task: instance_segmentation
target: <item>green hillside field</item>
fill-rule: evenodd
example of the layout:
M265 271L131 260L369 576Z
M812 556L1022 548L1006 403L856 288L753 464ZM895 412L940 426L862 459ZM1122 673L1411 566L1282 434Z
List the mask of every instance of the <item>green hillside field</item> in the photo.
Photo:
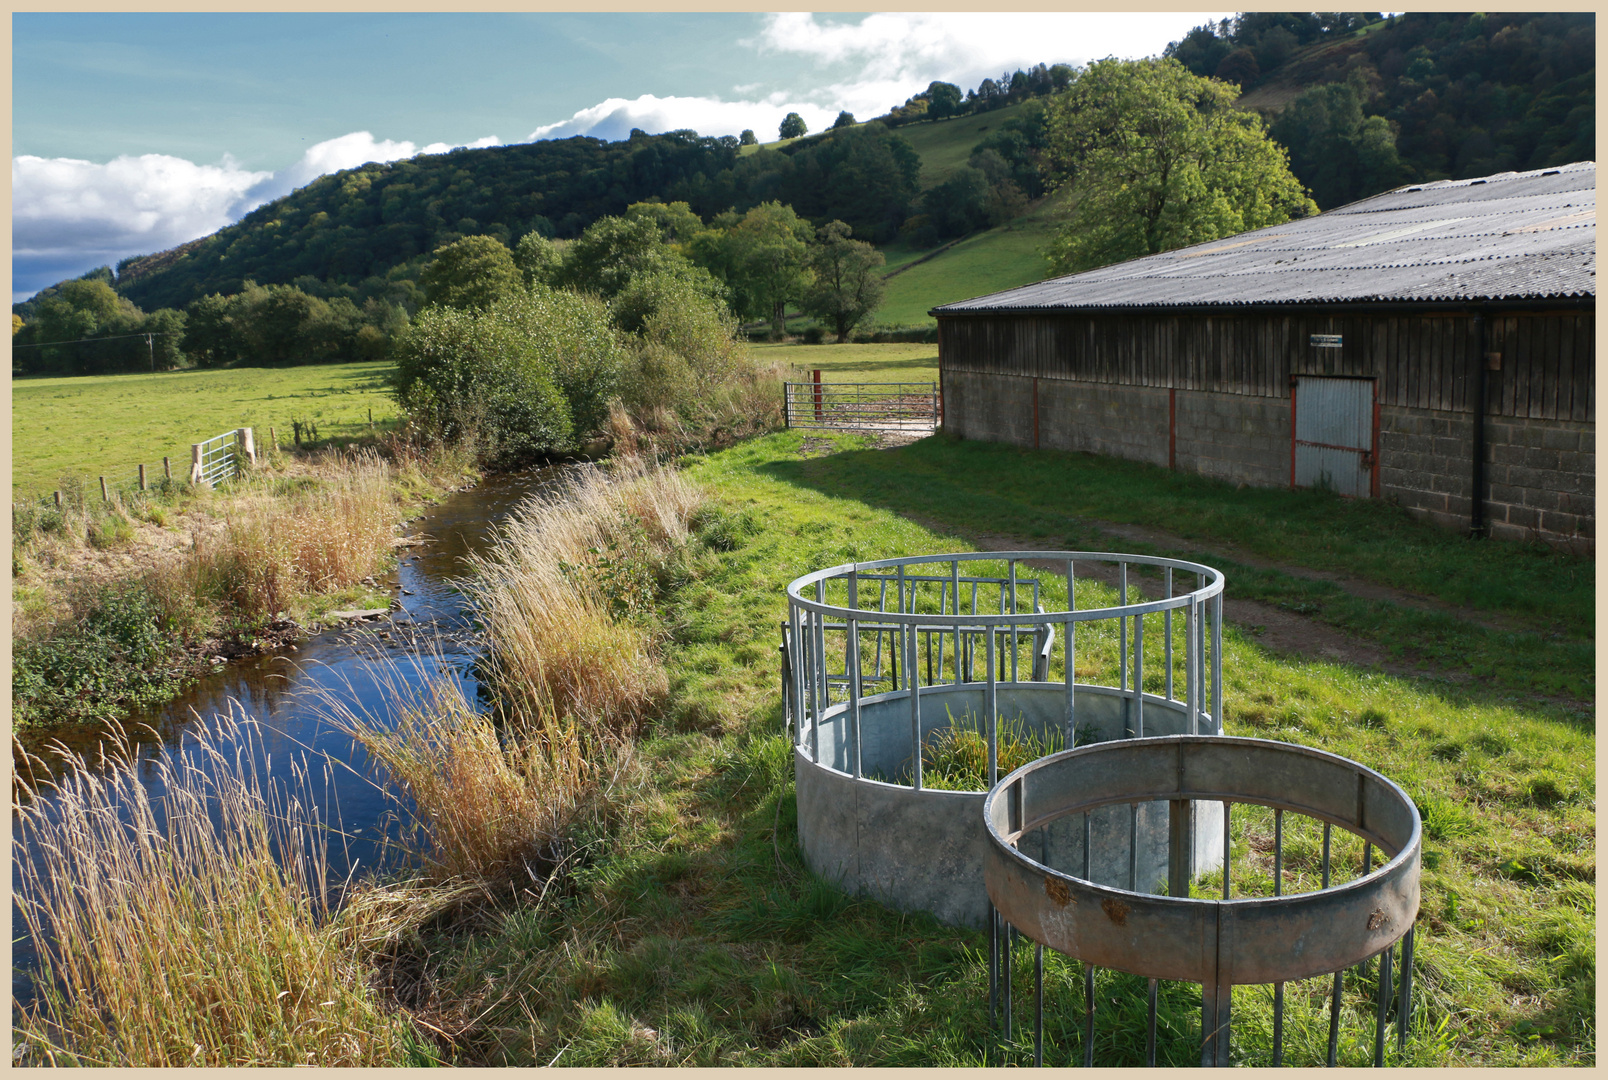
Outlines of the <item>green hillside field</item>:
M366 433L370 409L377 425L398 418L398 408L388 389L391 361L294 367L196 370L163 373L14 379L12 383L13 498L25 498L55 490L64 474L106 478L109 485L123 487L136 482L138 464L145 463L150 477L160 478L162 457L170 457L176 478L188 476L191 444L238 427L253 427L259 448L266 448L271 425L283 445L291 442L292 420L317 422L320 439L354 437Z
M901 126L894 130L920 154L922 163L918 187L924 190L942 182L967 161L975 145L1006 122L1020 114L1026 102L978 114L937 121L924 121Z
M999 227L966 238L927 261L910 267L888 279L884 302L872 317L876 326L930 326L935 322L927 313L932 307L1033 283L1050 276L1042 251L1049 239L1066 200L1053 194L1025 215ZM914 259L904 258L894 265L906 265Z

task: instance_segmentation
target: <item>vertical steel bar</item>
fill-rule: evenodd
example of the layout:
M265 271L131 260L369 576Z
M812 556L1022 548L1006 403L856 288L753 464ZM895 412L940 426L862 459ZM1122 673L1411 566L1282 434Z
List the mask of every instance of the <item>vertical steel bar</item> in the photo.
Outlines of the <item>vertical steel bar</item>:
M957 684L963 681L961 669L961 647L959 577L958 571L959 565L959 559L951 559L951 585L953 596L953 612L955 616L954 647L955 681Z
M1232 803L1228 800L1223 800L1223 826L1222 830L1223 850L1222 898L1226 900L1230 898L1231 892L1231 809Z
M1222 595L1220 591L1212 600L1212 690L1211 705L1213 722L1218 735L1226 734L1223 714L1222 641Z
M1192 855L1192 801L1186 800L1169 800L1168 895L1175 897L1188 897L1189 885L1193 876Z
M1128 890L1132 892L1137 891L1138 839L1138 829L1137 822L1138 802L1130 802L1130 809L1128 880Z
M1043 993L1044 945L1038 944L1035 951L1035 1023L1034 1046L1034 1067L1043 1067Z
M1284 1017L1284 982L1274 983L1273 1067L1282 1066L1283 1021ZM1274 808L1275 838L1274 881L1274 896L1282 896L1282 809Z
M1083 962L1084 980L1085 1014L1083 1060L1084 1067L1091 1068L1093 1062L1094 1020L1095 1007L1093 967L1086 961Z
M1001 999L1003 1018L1003 1036L1008 1044L1013 1041L1013 1007L1012 998L1013 976L1013 946L1015 933L1014 928L1008 922L1004 922L1004 932L1002 938L1002 974Z
M897 588L898 594L897 613L902 615L905 611L905 593L906 571L904 566L900 565L897 570ZM907 661L905 635L905 628L903 620L899 620L899 649L901 656L901 661ZM908 686L915 674L910 665L906 663L906 676L905 681ZM893 690L900 689L896 676Z
M1166 671L1165 680L1165 695L1169 701L1174 699L1173 642L1173 609L1169 606L1164 612L1164 628L1165 648L1164 663ZM1164 569L1164 585L1166 598L1170 600L1173 594L1173 570L1170 566Z
M1017 592L1017 578L1016 559L1008 560L1009 584L1009 598L1010 614L1014 615L1018 613ZM1011 657L1011 679L1013 683L1019 681L1018 664L1018 632L1014 622L1010 629Z
M1148 981L1148 1001L1146 1055L1146 1066L1154 1069L1156 1062L1157 999L1158 993L1158 980L1151 977Z
M813 614L807 610L801 610L802 625L801 634L803 645L804 667L807 689L806 714L800 723L801 745L806 720L810 726L813 741L813 725L816 712L816 687L813 626Z
M937 647L938 653L937 666L939 682L948 682L944 675L944 654L945 636L941 629L933 632L937 638ZM938 614L946 614L948 610L948 583L940 581L939 585L940 589L939 606ZM929 671L929 685L933 685L932 677Z
M1066 717L1065 746L1071 749L1075 743L1075 663L1076 655L1075 636L1076 620L1068 619L1064 624L1064 638ZM1067 562L1067 609L1069 613L1076 611L1075 582L1075 562L1069 558Z
M1127 618L1125 615L1118 618L1119 642L1119 690L1126 691L1128 674L1127 669L1128 659ZM1127 581L1128 564L1123 560L1120 564L1120 583L1119 604L1125 607L1127 603L1128 588Z
M819 762L819 732L827 705L826 668L824 653L824 615L815 612L813 642L814 676L818 684L814 699L814 711L811 721L811 754L812 760Z
M849 708L851 751L851 770L856 779L862 778L861 700L862 693L861 666L859 639L859 621L855 614L858 610L858 570L850 570L848 582L850 615L847 620L848 652L846 663L849 669Z
M1133 720L1135 737L1144 738L1143 701L1143 671L1144 621L1143 615L1135 615L1134 620L1134 655Z
M905 637L908 642L907 680L910 705L910 717L912 736L912 785L914 790L921 791L923 784L923 746L919 696L919 673L916 664L916 641L917 627L911 624Z
M1191 598L1186 611L1185 656L1185 672L1187 707L1189 722L1189 734L1199 735L1201 704L1199 690L1199 676L1200 660L1197 649L1197 627L1200 612L1198 602Z
M1382 1067L1384 1063L1385 1034L1390 999L1394 988L1391 970L1394 945L1387 945L1380 955L1373 1063L1374 1068Z
M1338 1036L1344 980L1344 969L1334 972L1331 994L1329 1026L1326 1063L1329 1068L1337 1067Z
M1397 1036L1398 1050L1404 1050L1410 1028L1412 1004L1412 973L1414 942L1414 928L1410 925L1402 940L1400 1001L1398 1011Z
M998 782L997 739L997 689L995 657L996 647L994 627L990 626L985 629L986 641L986 657L988 674L985 686L984 705L986 716L987 743L989 778L990 788Z
M989 1017L991 1026L996 1020L998 1015L997 1009L999 974L999 947L998 934L1000 915L990 901L989 910Z
M1337 1056L1338 1032L1343 987L1344 969L1335 972L1331 992L1329 1035L1327 1053L1327 1066L1336 1068ZM1323 839L1321 879L1321 888L1326 889L1331 885L1332 824L1326 822L1324 826Z

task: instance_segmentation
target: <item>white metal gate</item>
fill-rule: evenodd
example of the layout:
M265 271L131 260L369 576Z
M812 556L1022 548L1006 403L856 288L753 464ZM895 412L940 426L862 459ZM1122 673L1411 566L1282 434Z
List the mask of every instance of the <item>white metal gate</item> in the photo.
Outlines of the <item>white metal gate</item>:
M1296 376L1291 400L1294 417L1292 452L1292 485L1298 487L1327 486L1341 495L1367 497L1373 494L1376 452L1375 379L1304 376Z

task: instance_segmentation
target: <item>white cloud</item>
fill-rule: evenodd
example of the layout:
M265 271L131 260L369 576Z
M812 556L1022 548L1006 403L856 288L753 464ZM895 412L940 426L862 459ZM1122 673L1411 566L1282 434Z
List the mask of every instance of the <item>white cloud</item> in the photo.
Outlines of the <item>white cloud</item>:
M576 112L571 118L539 127L530 135L530 140L563 138L581 134L609 140L626 139L634 127L652 133L689 128L703 135L737 135L744 129L753 129L763 142L775 138L777 129L788 112L798 112L812 132L829 126L836 119L837 109L805 101L788 101L785 94L772 94L766 100L726 102L717 98L643 95L635 99L611 98L597 105Z
M20 156L13 159L13 302L25 299L45 286L130 256L159 252L219 230L252 209L328 173L374 161L382 162L453 149L453 144L437 143L420 148L410 141L377 140L364 130L317 143L292 165L276 172L244 170L227 155L218 165L199 165L178 157L159 154L120 157L104 164L75 159ZM498 146L502 140L490 135L465 146Z
M652 133L689 127L705 135L735 134L750 127L764 140L772 139L785 112L798 111L813 132L828 126L843 109L863 120L886 112L938 79L972 89L984 79L1041 62L1081 64L1110 55L1129 58L1155 54L1198 24L1226 17L1232 13L885 13L869 15L856 22L835 22L810 13L769 14L758 37L737 44L764 53L788 53L812 59L817 68L838 68L834 80L823 86L764 91L766 83L743 84L732 91L745 100L725 101L718 98L644 95L635 99L611 98L559 122L539 126L530 136L532 140L583 134L609 139L625 138L633 126Z
M200 165L169 155L122 156L104 164L67 158L48 159L25 155L13 159L13 237L14 299L22 298L55 281L134 254L159 251L212 232L231 221L231 209L250 188L267 180L271 173L245 170L226 157L220 165Z

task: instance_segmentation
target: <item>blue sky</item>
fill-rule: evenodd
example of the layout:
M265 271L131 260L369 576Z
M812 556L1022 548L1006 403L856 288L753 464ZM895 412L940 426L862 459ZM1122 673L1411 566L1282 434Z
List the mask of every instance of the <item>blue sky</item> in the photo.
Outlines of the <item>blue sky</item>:
M158 251L215 231L260 204L330 171L463 145L484 146L582 134L615 140L636 126L652 132L687 127L716 136L751 128L767 141L786 112L798 110L816 131L846 108L863 119L885 111L939 78L971 89L983 78L1032 64L1154 55L1192 26L1229 13L1097 14L756 14L752 13L232 14L20 13L13 14L13 297L24 298L43 286L131 255Z

